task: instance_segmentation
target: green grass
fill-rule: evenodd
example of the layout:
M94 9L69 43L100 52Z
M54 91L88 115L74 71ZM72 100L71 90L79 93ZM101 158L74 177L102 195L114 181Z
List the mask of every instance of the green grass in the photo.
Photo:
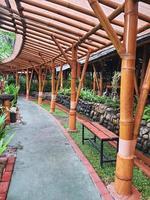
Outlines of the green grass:
M115 164L107 164L109 163L104 164L103 169L99 164L99 155L98 151L94 148L87 142L86 141L84 145L82 145L81 140L81 125L78 121L77 124L77 130L79 130L75 133L71 133L71 135L74 140L84 154L88 159L94 168L98 175L99 175L106 185L114 181ZM150 179L144 175L142 171L139 168L135 167L134 166L134 171L133 182L134 186L140 191L138 192L142 192L142 200L150 200ZM63 124L64 128L68 128L68 115L64 112L56 108L56 110L54 114L53 115L61 121L61 119L63 120ZM115 149L108 144L105 144L104 147L104 151L108 153L106 154L113 157L115 153ZM45 103L41 106L45 109L49 111L49 105ZM90 133L86 128L85 131L85 137L91 135ZM64 123L64 119L66 119L66 123Z

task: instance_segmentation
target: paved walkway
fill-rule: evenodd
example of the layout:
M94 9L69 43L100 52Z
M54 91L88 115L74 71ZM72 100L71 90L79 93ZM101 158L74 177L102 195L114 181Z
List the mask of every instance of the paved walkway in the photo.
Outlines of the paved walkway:
M21 144L24 148L17 151L17 158L13 175L9 191L7 200L99 200L101 199L98 192L89 176L89 175L84 166L78 158L72 148L63 134L62 130L55 122L54 118L46 111L41 108L38 105L20 98L19 103L20 111L23 118L24 124L17 125L15 128L16 135L11 143L16 144Z

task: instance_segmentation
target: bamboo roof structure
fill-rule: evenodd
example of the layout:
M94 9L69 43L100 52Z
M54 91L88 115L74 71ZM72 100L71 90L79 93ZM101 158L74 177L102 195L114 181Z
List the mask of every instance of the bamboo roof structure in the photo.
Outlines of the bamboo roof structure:
M91 7L88 0L15 0L0 0L0 28L10 31L15 32L17 36L16 42L12 58L4 60L0 67L0 71L16 71L43 66L48 67L53 59L56 65L58 65L62 62L65 63L70 63L72 56L72 45L78 46L78 59L84 59L89 49L93 52L96 52L112 45L111 34L104 29ZM115 32L118 42L123 41L124 25L124 0L97 0L107 18L111 23L112 28ZM150 17L149 13L150 7L150 0L139 1L138 22L138 32L137 36L141 36L150 33Z

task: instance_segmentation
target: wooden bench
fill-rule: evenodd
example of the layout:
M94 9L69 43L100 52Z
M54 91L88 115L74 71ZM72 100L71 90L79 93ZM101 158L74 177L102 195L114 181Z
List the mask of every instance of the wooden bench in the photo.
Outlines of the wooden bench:
M84 145L85 140L87 140L99 151L100 155L100 165L103 166L103 163L106 162L114 162L116 161L115 157L114 159L105 158L107 157L104 155L104 142L112 142L112 141L116 143L116 152L117 154L118 150L119 137L115 134L104 127L95 122L92 122L84 120L80 120L80 122L82 125L82 144ZM95 136L93 137L85 138L84 129L85 128L86 128ZM96 143L96 141L97 137L100 141L100 145Z

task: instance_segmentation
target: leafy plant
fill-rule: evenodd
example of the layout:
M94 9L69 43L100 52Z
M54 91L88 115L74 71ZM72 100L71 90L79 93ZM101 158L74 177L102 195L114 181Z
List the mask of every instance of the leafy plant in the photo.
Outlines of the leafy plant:
M0 31L0 62L11 55L13 51L13 48L15 39L15 35L14 33L1 30Z
M82 89L80 93L80 99L83 99L81 100L97 103L101 103L114 108L118 108L119 106L119 101L117 99L113 100L109 97L105 96L100 96L96 95L96 93L95 92L88 89ZM71 90L66 88L62 89L60 89L59 94L65 95L66 96L70 96Z
M19 86L15 86L14 84L9 84L11 85L6 85L5 88L5 93L7 94L11 94L15 97L14 98L12 102L12 105L15 106L16 106L18 96L19 90Z
M6 125L5 127L5 116L4 114L0 116L0 155L6 150L8 145L12 139L14 135L15 134L13 134L9 136L8 133L9 129Z
M144 110L143 119L147 121L148 122L150 122L150 105L146 106Z

